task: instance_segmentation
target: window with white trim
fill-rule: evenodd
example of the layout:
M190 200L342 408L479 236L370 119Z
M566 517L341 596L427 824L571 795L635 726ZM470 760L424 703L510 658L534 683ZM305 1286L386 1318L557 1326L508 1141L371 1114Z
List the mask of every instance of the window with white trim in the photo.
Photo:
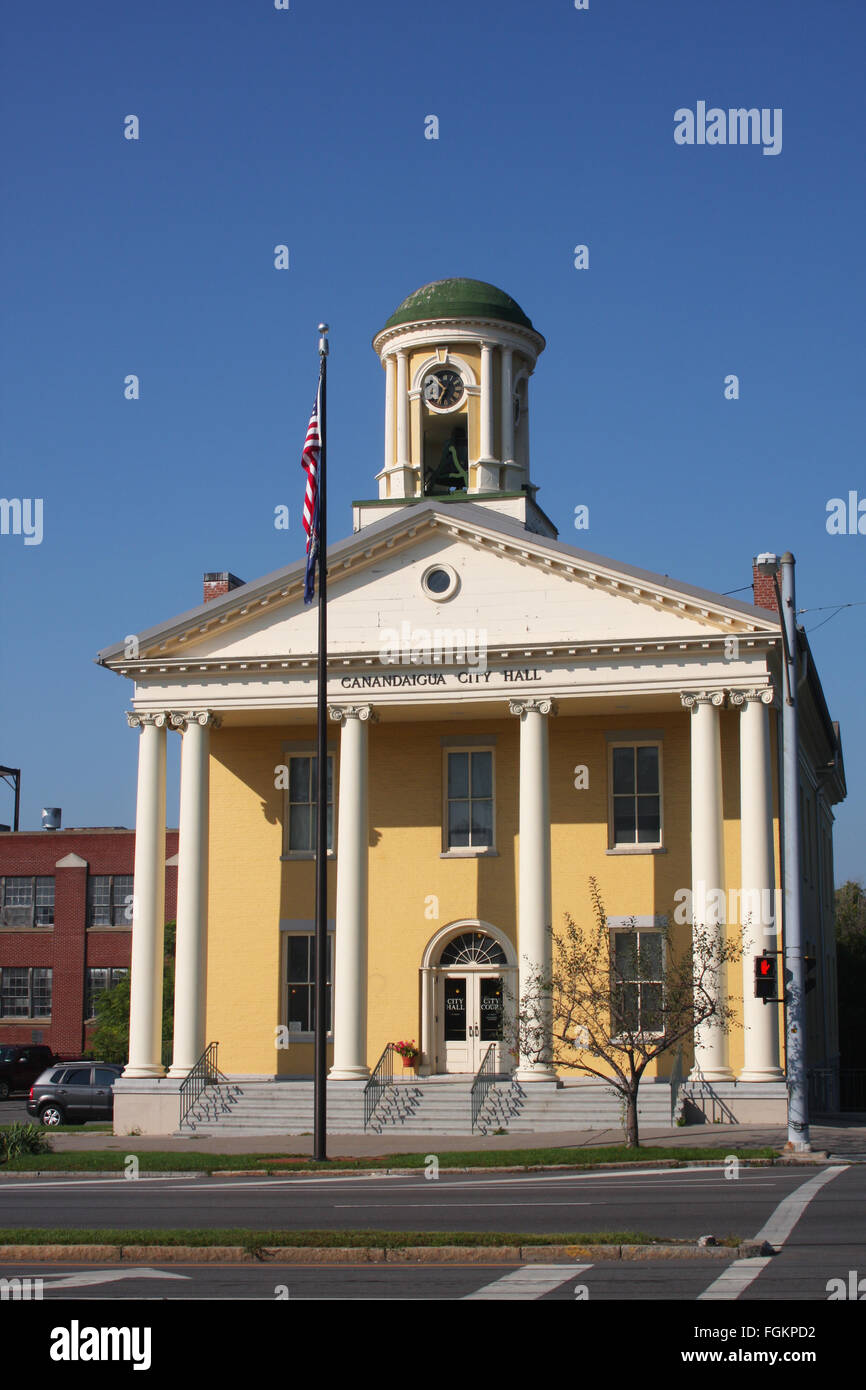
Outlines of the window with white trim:
M663 1031L664 971L664 937L661 931L622 928L611 930L611 1027L619 1037L628 1034L658 1035Z
M657 742L611 743L610 749L610 842L612 847L660 847L662 841L661 744Z
M494 844L494 816L493 749L469 749L449 750L446 754L446 801L444 842L446 850L477 849L492 849Z
M315 1027L315 933L290 933L286 939L286 1020L289 1034L312 1034ZM328 1031L332 1031L332 982L333 934L329 932L326 984Z
M285 852L306 854L315 853L317 828L317 778L318 760L316 756L307 754L293 754L288 756L288 785L286 793L285 838ZM334 807L333 803L334 757L329 753L327 761L327 845L329 853L334 850Z

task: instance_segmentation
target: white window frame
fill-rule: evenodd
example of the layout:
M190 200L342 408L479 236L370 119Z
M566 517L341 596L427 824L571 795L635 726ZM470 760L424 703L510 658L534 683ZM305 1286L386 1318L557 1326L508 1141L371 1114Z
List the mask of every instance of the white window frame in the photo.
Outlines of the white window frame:
M282 943L282 953L280 1013L281 1026L288 1028L288 990L289 938L305 937L315 943L315 926L311 923L309 927L295 926L281 931ZM331 969L330 973L331 1009L331 1024L326 1033L327 1042L334 1042L333 1019L335 1007L334 978L336 964L335 955L336 946L334 928L330 923L327 932L330 948ZM315 1032L308 1030L288 1031L289 1043L311 1043L315 1041ZM310 986L313 982L308 980L305 985Z
M462 858L495 857L499 854L496 847L496 747L494 742L476 742L466 741L443 746L442 773L442 849L439 858ZM491 844L487 846L449 846L449 803L448 788L449 758L451 754L464 753L472 754L482 752L491 754ZM471 765L470 761L470 789L471 785Z
M288 773L286 787L282 790L283 810L282 861L304 861L315 860L316 850L294 850L289 847L290 825L290 786L291 778L290 763L293 758L304 758L311 760L317 757L317 746L310 744L293 744L283 749L283 757ZM328 744L327 755L332 767L332 789L333 829L332 846L327 849L327 856L329 860L336 858L336 847L338 823L338 766L336 746Z
M664 795L663 740L657 737L621 737L609 737L607 758L608 788L608 854L643 854L664 851ZM651 747L657 750L658 762L659 839L653 842L631 842L617 843L615 838L614 793L614 750L624 748L635 750L640 747Z
M667 944L664 927L655 923L646 923L635 917L633 927L625 924L622 919L612 922L609 918L608 925L610 942L611 1008L611 1028L614 1022L613 1001L613 968L615 960L615 943L614 939L615 935L631 934L651 936L653 935L662 937L662 976L661 980L639 979L633 983L639 984L657 984L661 986L663 994L667 967ZM642 1029L633 1035L611 1034L611 1042L624 1044L628 1035L643 1039L654 1039L664 1036L664 1029L649 1031ZM639 999L639 1020L640 1022L641 1004ZM637 949L640 953L640 941Z

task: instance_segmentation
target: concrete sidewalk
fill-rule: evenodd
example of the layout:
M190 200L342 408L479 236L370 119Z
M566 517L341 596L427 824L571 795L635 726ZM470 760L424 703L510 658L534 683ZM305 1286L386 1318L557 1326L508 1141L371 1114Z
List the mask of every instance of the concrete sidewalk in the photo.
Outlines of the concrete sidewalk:
M617 1129L554 1132L537 1135L459 1136L401 1135L397 1129L385 1135L328 1134L328 1158L371 1157L401 1153L487 1152L542 1148L549 1149L594 1148L624 1144L623 1130ZM259 1153L310 1156L314 1147L312 1135L220 1137L172 1136L114 1136L106 1133L64 1134L62 1130L51 1133L53 1151L111 1150L125 1153L154 1151L235 1154ZM784 1125L740 1125L718 1124L641 1130L641 1145L648 1147L749 1149L754 1148L784 1148L788 1136ZM812 1150L866 1159L866 1120L858 1116L854 1123L833 1116L834 1123L811 1125Z

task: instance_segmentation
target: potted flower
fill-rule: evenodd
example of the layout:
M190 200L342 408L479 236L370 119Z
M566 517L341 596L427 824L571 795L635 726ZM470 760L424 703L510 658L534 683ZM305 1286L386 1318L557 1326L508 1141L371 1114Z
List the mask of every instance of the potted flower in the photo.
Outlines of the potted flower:
M399 1041L393 1044L394 1048L402 1058L404 1069L414 1069L417 1060L420 1055L420 1049L415 1045L414 1041Z

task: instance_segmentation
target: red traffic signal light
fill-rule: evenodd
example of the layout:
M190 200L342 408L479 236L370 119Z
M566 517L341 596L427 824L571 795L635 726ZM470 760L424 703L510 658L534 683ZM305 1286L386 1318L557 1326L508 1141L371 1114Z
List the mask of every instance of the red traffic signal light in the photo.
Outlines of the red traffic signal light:
M777 960L774 954L764 953L763 955L754 957L754 983L755 997L767 1002L777 998Z

